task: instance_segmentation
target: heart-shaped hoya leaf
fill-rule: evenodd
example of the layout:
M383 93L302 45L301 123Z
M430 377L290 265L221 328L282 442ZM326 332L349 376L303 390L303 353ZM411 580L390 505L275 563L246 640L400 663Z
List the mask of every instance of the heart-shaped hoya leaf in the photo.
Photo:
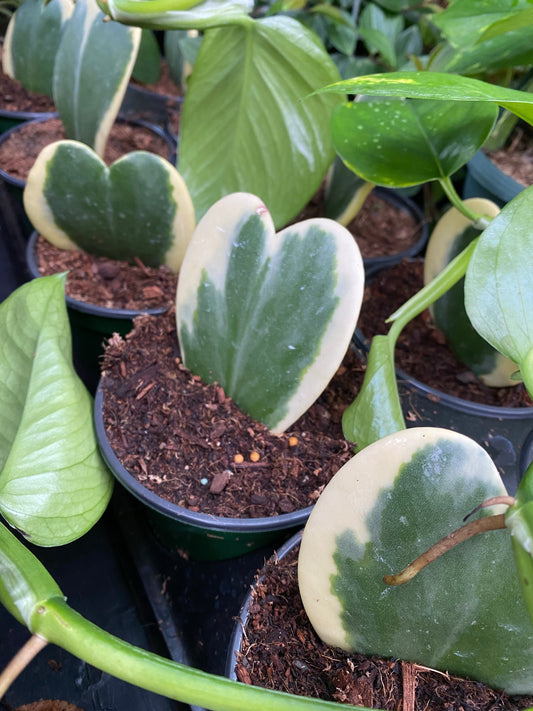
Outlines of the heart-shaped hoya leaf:
M497 351L474 329L466 312L464 290L464 279L461 280L433 304L431 311L436 325L443 331L450 346L460 360L466 365L488 386L501 387L516 385L519 381L510 377L519 370L514 362ZM424 281L426 285L443 270L470 242L481 234L480 230L476 229L471 220L464 215L455 207L450 207L437 222L428 242L424 265ZM464 201L465 206L479 214L493 218L500 212L499 207L491 201L483 198L471 198Z
M24 192L24 205L29 218L36 230L58 247L68 249L81 249L91 254L127 261L139 258L145 265L155 267L166 263L173 271L178 272L195 224L194 209L186 185L177 170L166 160L154 154L143 151L132 152L119 159L108 168L95 152L87 146L75 141L65 140L50 144L41 151L29 174Z
M247 193L234 193L215 203L198 224L184 259L177 291L177 320L180 345L186 366L207 382L218 382L244 411L276 432L282 431L304 413L327 385L345 354L355 327L361 305L364 281L362 257L352 235L336 222L325 218L308 220L291 226L276 234L271 216L261 199Z
M475 679L517 694L533 692L533 628L520 588L508 530L494 530L477 535L451 549L401 586L387 586L383 576L398 573L429 547L463 525L463 518L489 498L507 494L492 459L482 447L464 435L440 428L414 428L394 433L366 447L343 466L325 488L313 510L304 531L299 558L299 580L303 604L316 631L327 643L358 652L399 658ZM472 519L506 511L499 505L482 509Z

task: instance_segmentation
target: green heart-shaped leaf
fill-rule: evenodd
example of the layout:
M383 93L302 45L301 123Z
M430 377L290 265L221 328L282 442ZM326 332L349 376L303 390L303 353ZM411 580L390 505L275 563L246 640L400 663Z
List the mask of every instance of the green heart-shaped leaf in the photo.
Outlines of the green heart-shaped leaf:
M518 365L493 348L473 327L465 309L464 280L463 278L432 305L431 312L437 326L443 331L450 346L460 360L468 366L486 385L497 387L516 385L518 381L511 378L518 369ZM451 207L443 215L436 224L428 243L424 263L424 280L427 285L474 239L479 236L480 231L474 227L471 220L463 215L457 208ZM464 201L464 205L472 211L490 218L495 217L500 211L496 204L483 198L471 198Z
M74 6L71 0L24 0L13 15L7 27L2 50L2 62L4 73L20 82L29 91L52 96L53 73L56 55L64 25L72 13Z
M492 531L472 537L438 558L403 586L387 587L382 577L399 572L437 541L462 526L464 517L486 499L507 493L495 466L483 448L464 435L439 428L412 428L389 436L365 448L344 465L325 488L311 514L303 534L298 571L303 604L318 634L329 644L365 653L404 659L484 682L515 694L533 693L533 627L521 592L508 530ZM502 506L491 506L476 514L477 518L505 511Z
M188 185L199 219L214 202L228 193L246 191L260 196L269 207L277 228L284 226L302 209L318 189L334 156L328 120L339 99L324 101L325 97L307 96L315 89L339 77L337 68L315 36L298 22L289 17L275 16L206 32L188 85L181 119L178 167Z
M89 147L75 141L59 141L48 146L40 153L29 174L24 192L24 205L29 218L36 230L60 248L80 248L89 253L127 261L139 258L146 266L158 266L164 263L177 272L195 224L193 205L183 179L168 161L152 153L141 151L129 153L108 167Z
M259 197L238 192L222 199L208 211L197 226L183 262L177 293L177 319L180 344L185 364L206 382L218 382L243 410L275 431L282 431L306 411L326 386L338 367L347 349L357 321L362 299L364 272L361 255L351 234L335 221L317 218L296 224L276 234L271 216Z
M64 31L58 47L54 66L53 87L53 98L68 138L81 141L94 148L99 155L103 155L108 135L117 115L129 81L136 57L141 37L141 29L137 27L131 28L109 20L93 0L76 0L74 11Z
M465 304L468 315L476 330L499 351L521 366L533 349L533 281L531 277L531 256L533 252L533 234L531 228L533 220L533 186L520 193L502 209L482 234L470 261L465 278Z
M497 114L496 106L482 103L433 101L425 100L410 101L402 99L376 99L346 104L334 110L331 125L335 148L345 163L356 173L366 180L380 185L392 187L404 187L449 177L468 161L477 151L489 134Z
M0 512L7 522L21 530L33 543L45 546L59 545L70 542L85 533L99 518L105 509L112 491L112 478L99 454L92 422L92 399L74 369L71 359L71 339L64 295L65 275L55 275L34 280L22 286L0 305L0 433Z

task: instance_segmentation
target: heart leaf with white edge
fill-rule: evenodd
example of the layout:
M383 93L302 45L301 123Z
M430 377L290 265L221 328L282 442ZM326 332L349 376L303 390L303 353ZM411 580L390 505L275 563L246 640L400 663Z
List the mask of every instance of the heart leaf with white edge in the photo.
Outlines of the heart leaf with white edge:
M299 581L303 604L315 629L326 643L354 651L402 659L477 680L513 694L533 693L533 627L521 589L508 530L490 530L470 538L440 556L403 585L387 585L382 578L398 573L435 543L462 526L464 517L489 498L507 494L496 468L486 451L470 438L456 432L432 427L407 429L388 436L362 450L340 469L323 491L312 512L304 530L299 557ZM477 511L470 520L496 515L503 523L506 507L498 504Z
M531 277L533 246L533 234L531 228L533 217L533 187L529 187L510 201L484 231L471 258L465 277L465 304L468 315L475 329L495 348L520 366L521 374L529 392L533 395L533 281Z
M177 293L177 320L179 341L185 365L206 382L218 382L241 409L255 419L264 422L272 431L281 432L307 410L324 389L342 361L354 331L362 300L364 273L361 255L351 233L334 221L324 218L311 219L293 225L276 234L271 216L260 198L246 193L236 193L221 199L206 213L196 228L183 262Z
M73 368L71 354L71 336L64 295L65 274L34 279L13 292L0 306L0 515L12 526L16 527L33 543L44 546L62 545L78 538L91 528L104 512L112 492L112 478L99 454L92 421L93 400Z
M173 165L159 156L145 151L134 151L117 160L108 168L96 153L82 143L65 140L51 144L41 151L29 174L24 191L24 206L29 218L36 230L59 248L83 250L92 254L127 261L138 258L147 266L166 264L177 273L195 225L194 209L185 183Z

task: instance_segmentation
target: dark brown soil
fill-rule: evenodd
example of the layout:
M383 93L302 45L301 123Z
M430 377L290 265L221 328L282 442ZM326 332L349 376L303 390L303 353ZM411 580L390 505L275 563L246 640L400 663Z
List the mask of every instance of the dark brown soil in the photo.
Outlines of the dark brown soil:
M394 255L409 249L414 246L421 236L422 224L417 222L411 213L387 201L375 192L371 192L356 217L347 225L347 229L353 234L363 257L367 258ZM323 190L320 190L293 222L297 222L301 220L324 216L325 211Z
M170 306L175 302L178 276L165 266L157 268L146 267L140 261L132 265L126 262L93 256L80 251L59 249L39 235L36 244L36 252L39 271L43 276L68 271L66 286L66 294L73 299L105 307L141 310Z
M14 709L11 711L83 711L82 709L68 702L59 700L41 700L25 704Z
M363 366L351 349L331 385L313 406L286 433L275 435L243 413L218 385L205 385L180 363L174 312L158 317L141 316L136 319L134 331L124 339L114 335L106 348L103 365L104 415L105 429L115 453L128 471L148 488L164 498L194 511L230 517L253 518L291 512L312 505L333 475L352 455L352 446L343 439L341 421L343 411L356 395L363 376Z
M467 681L411 663L347 653L324 644L315 633L303 608L297 584L297 548L279 560L272 558L260 573L264 578L257 584L250 609L250 617L243 636L242 650L236 666L237 677L242 682L303 695L378 709L400 711L518 711L533 706L533 696L509 696L475 681Z
M52 118L44 121L25 123L6 140L0 144L0 167L12 177L25 181L29 172L41 150L46 146L55 141L64 139L65 135L62 123L58 118ZM168 159L172 156L173 148L166 140L147 127L120 122L116 122L112 128L106 146L104 160L109 165L125 154L137 150L145 150L159 155Z
M484 385L455 356L446 343L444 335L433 323L428 309L407 325L398 339L396 350L396 365L407 374L436 389L463 399L497 406L514 407L528 407L533 404L523 384L507 388L492 388ZM368 338L374 335L387 333L389 327L385 322L388 317L423 285L423 259L404 261L398 265L379 273L365 289L364 301L358 325L364 335Z
M513 138L509 146L495 151L488 152L491 161L497 165L500 170L513 178L518 182L527 187L533 184L533 142L531 134L519 128L514 131Z

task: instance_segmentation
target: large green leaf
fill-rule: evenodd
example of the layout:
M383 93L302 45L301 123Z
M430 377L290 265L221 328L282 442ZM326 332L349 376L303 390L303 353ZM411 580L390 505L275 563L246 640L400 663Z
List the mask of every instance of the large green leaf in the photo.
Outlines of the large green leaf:
M14 13L7 27L2 50L2 61L4 73L20 82L29 91L52 96L52 86L55 57L65 23L72 13L74 6L71 0L24 0Z
M488 386L501 387L516 385L518 381L511 378L518 368L516 364L493 348L473 327L465 310L464 285L463 278L432 305L431 312L436 324L445 335L448 344L460 360L464 363ZM469 218L464 215L455 207L451 207L440 218L431 234L426 250L424 264L424 282L428 284L469 244L480 234ZM469 198L462 203L472 211L493 218L500 212L499 207L491 201L483 198Z
M303 603L315 629L327 643L370 654L400 658L484 682L512 693L533 693L533 628L521 591L508 531L492 531L470 538L433 562L408 583L393 587L385 585L383 576L397 573L430 546L462 525L463 517L488 498L507 494L494 464L481 446L463 435L439 428L414 428L393 434L359 452L339 471L323 491L310 516L303 535L298 572ZM502 512L502 506L491 506L474 515L478 518Z
M506 516L506 526L511 531L514 554L524 597L528 606L531 618L533 622L533 463L531 463L525 473L518 487L515 504L508 509Z
M520 193L503 208L501 212L484 231L470 261L465 278L465 304L468 315L476 330L499 351L521 366L533 350L533 281L531 277L533 246L533 234L531 227L533 220L533 186Z
M533 124L533 93L510 89L472 78L432 71L418 71L416 72L393 72L385 74L376 74L344 80L324 87L319 93L338 93L345 94L352 93L377 96L394 96L421 99L429 99L449 101L466 101L494 103L505 108L526 121Z
M331 123L333 139L336 150L348 167L366 180L380 185L392 187L404 187L450 176L472 158L489 134L497 115L497 107L490 104L454 101L387 99L380 98L367 101L351 102L339 107L334 111Z
M317 190L334 156L329 126L329 118L339 99L323 101L325 97L307 96L315 89L339 77L336 67L314 35L296 21L288 17L278 16L206 32L202 43L187 90L180 127L180 146L178 166L190 190L198 219L218 199L231 192L244 191L256 194L268 205L277 228L283 226L301 210Z
M177 320L180 345L186 366L207 382L218 382L243 410L275 431L281 432L307 410L332 378L346 352L357 321L362 299L364 272L361 255L351 234L335 221L319 218L304 221L275 234L272 218L259 197L238 192L223 198L208 211L197 226L183 262L177 293Z
M254 5L253 0L206 0L198 2L194 0L98 0L101 9L114 19L122 23L152 29L179 29L186 30L193 29L204 30L212 27L216 27L238 23L252 11Z
M93 254L128 261L138 258L148 266L168 265L173 271L178 272L195 224L194 209L185 183L174 167L158 155L144 151L134 151L117 160L109 167L87 146L79 142L65 140L51 144L41 151L28 176L24 192L24 204L26 212L35 229L60 248L80 249Z
M73 368L69 325L64 296L64 274L34 280L20 287L0 305L0 433L0 514L12 525L20 530L35 544L47 546L64 544L81 536L96 522L106 508L112 489L112 479L98 452L92 419L92 399Z
M107 138L118 112L132 72L141 37L141 28L130 28L108 20L93 0L77 0L74 11L66 27L57 50L53 82L53 97L68 138L79 140L94 148L99 155L103 155Z

